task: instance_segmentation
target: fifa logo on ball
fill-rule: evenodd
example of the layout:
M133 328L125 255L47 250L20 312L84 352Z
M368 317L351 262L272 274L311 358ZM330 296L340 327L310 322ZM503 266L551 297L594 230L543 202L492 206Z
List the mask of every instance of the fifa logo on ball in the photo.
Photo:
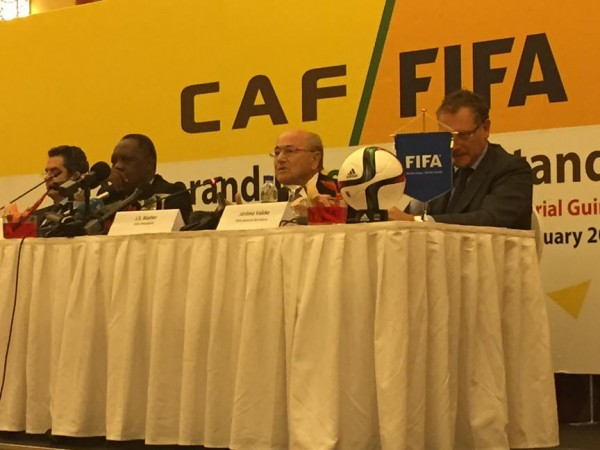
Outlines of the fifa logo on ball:
M356 210L367 210L371 211L391 208L397 204L404 193L405 181L405 174L403 166L395 155L386 149L373 146L366 146L358 149L348 156L341 166L338 176L338 182L342 196L349 205Z
M442 168L441 155L437 154L424 154L420 155L410 155L406 156L405 160L406 168L409 169L414 168L418 169L423 168Z

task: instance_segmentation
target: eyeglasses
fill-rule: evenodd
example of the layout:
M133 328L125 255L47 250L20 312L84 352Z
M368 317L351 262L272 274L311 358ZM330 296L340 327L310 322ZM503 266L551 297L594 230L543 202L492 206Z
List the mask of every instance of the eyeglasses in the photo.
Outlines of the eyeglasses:
M280 147L278 146L268 155L273 158L277 158L281 156L289 157L300 152L314 152L317 150L300 148L290 145Z
M472 130L459 132L460 131L452 131L453 139L469 140L467 139L469 139L477 132L482 125L478 125L477 127Z

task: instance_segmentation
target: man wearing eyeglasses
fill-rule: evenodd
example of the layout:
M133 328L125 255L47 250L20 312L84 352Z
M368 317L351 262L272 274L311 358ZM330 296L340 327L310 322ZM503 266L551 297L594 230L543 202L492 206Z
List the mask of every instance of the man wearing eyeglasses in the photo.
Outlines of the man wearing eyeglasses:
M86 155L82 149L76 146L64 145L51 148L48 152L48 157L45 169L45 178L46 192L28 209L32 217L35 217L41 236L45 234L41 232L43 227L53 224L46 219L50 213L54 214L56 218L61 218L63 214L70 212L81 202L77 201L74 202L63 196L57 187L70 180L77 181L81 176L89 171L89 165ZM52 198L53 204L42 208L37 208L44 201L46 197Z
M531 229L533 178L531 168L524 158L506 152L500 145L487 142L490 132L489 108L484 98L468 90L460 90L445 97L437 111L437 118L444 128L453 130L452 158L455 169L455 178L453 190L429 202L427 216L411 208L412 215L396 208L390 210L390 219L416 221L431 220L439 222L466 225L491 226L518 229Z
M81 148L74 146L62 145L48 150L48 158L45 169L46 177L46 184L48 196L53 200L54 204L59 204L65 200L56 188L57 185L60 185L69 180L77 180L89 170L89 164L86 156Z
M271 154L274 160L275 177L280 184L286 187L286 189L279 189L279 201L287 201L290 195L302 194L312 198L319 194L334 196L338 193L337 185L334 179L328 177L320 172L323 168L323 147L321 139L317 134L302 130L288 130L280 135Z
M68 207L67 200L56 188L69 180L76 181L89 170L89 165L86 155L82 149L76 146L62 145L49 149L45 170L45 176L47 192L47 196L52 199L53 204L43 208L37 209L33 215L37 217L38 222L42 222L45 215L50 212L56 212L63 211Z

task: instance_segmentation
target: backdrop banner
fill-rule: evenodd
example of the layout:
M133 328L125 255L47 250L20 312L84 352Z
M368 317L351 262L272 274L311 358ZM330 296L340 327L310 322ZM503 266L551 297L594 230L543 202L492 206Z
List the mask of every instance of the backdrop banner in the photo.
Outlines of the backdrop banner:
M91 163L110 160L112 150L125 133L147 133L157 146L160 173L170 181L180 180L194 188L195 209L214 209L221 189L230 197L239 191L245 201L257 201L262 175L274 173L269 154L279 133L289 128L305 128L320 134L326 147L325 166L333 172L351 151L362 145L382 145L394 150L392 134L399 129L409 133L438 131L436 123L429 129L416 129L421 110L435 111L444 95L461 87L475 90L491 102L491 140L529 160L535 174L534 202L543 226L542 276L548 297L556 372L600 373L600 327L596 326L600 303L600 251L600 202L595 187L600 178L600 90L594 88L600 76L600 65L592 62L600 50L600 28L588 25L600 19L600 11L594 2L582 2L575 7L563 2L508 0L494 7L493 15L486 8L468 8L468 14L458 14L441 0L414 2L339 0L259 0L255 2L178 0L107 0L0 23L0 54L5 64L0 72L0 150L0 203L4 204L40 181L49 148L65 144L84 148ZM38 190L19 201L20 210L32 205L42 192ZM225 179L214 186L204 181L217 175Z

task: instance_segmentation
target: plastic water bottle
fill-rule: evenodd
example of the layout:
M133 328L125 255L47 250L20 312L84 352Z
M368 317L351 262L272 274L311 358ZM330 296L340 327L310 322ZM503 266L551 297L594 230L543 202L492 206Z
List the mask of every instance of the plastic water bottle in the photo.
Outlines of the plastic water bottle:
M277 202L278 198L278 194L277 189L274 183L274 179L272 175L267 175L263 177L264 182L261 188L260 193L260 199L261 203Z

